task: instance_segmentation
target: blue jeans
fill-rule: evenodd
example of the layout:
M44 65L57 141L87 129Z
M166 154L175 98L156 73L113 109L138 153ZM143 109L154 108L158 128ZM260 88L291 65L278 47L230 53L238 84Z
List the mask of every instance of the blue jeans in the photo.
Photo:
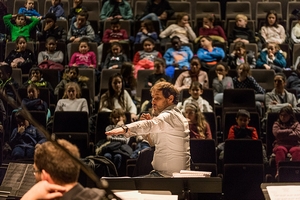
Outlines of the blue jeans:
M105 157L112 161L115 165L117 169L119 169L121 165L122 159L122 155L120 154L116 154L112 155L111 153L105 153L104 156Z
M23 147L18 146L13 149L11 155L13 160L14 159L21 159L26 157L27 158L33 158L34 154L34 152L35 148Z
M154 21L158 21L159 25L160 31L163 30L161 22L157 15L154 13L150 13L148 14L139 20L142 21L144 20L147 19Z

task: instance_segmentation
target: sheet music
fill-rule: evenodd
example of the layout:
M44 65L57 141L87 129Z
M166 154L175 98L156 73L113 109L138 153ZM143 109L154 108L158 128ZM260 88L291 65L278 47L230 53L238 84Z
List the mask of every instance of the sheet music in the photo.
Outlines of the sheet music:
M177 200L178 198L178 196L176 195L168 195L150 194L143 194L138 191L125 191L123 192L115 192L115 196L116 195L122 199L131 200L162 200L160 199L169 200Z
M292 185L286 185L284 186L268 186L266 187L270 198L272 200L299 200L300 198L300 186Z

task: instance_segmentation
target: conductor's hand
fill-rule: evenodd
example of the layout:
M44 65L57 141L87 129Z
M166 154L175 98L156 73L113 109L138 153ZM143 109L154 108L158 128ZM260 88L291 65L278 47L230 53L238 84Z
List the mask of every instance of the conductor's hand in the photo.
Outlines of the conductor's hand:
M121 127L119 128L117 128L110 131L105 132L106 135L117 135L124 134L125 133L123 128Z
M151 120L152 118L150 114L148 113L144 113L140 116L140 120Z

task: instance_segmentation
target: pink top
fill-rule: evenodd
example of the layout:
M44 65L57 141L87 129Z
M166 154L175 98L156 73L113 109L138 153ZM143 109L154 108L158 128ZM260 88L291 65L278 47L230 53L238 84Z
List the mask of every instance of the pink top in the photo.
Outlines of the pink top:
M73 66L73 64L80 65L84 65L88 67L91 67L96 68L96 56L94 52L92 51L90 51L85 54L82 54L78 52L76 52L73 54L69 63L69 66Z

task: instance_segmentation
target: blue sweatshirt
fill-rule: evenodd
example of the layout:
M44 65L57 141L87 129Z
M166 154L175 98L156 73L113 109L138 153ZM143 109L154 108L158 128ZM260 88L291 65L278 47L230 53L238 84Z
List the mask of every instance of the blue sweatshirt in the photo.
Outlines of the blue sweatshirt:
M18 133L18 128L15 128L12 133L10 139L10 145L14 148L18 146L23 147L29 147L34 148L36 144L45 142L46 140L45 136L41 133L39 133L35 126L29 125L22 134Z
M189 68L190 68L190 63L189 63L193 56L193 52L191 51L190 47L186 46L181 46L180 50L178 51L177 51L172 47L167 50L163 56L166 61L166 65L169 66L175 64L173 63L178 63L180 69L185 66Z
M200 59L201 61L206 62L210 62L222 60L225 56L225 54L222 48L217 47L213 47L213 51L211 52L210 53L207 49L201 48L197 51L197 55Z
M51 6L48 11L47 13L51 13L55 14L55 15L57 18L58 19L61 17L65 18L64 14L64 10L61 5L56 5L58 6Z
M27 8L23 7L21 7L18 12L18 14L25 14L23 15L28 16L33 17L31 16L40 17L41 16L35 9L27 10Z
M266 64L268 65L273 64L277 66L282 68L286 68L286 61L281 51L278 51L274 54L275 58L276 59L272 60L268 59L268 51L267 50L261 51L256 63L256 67L259 68L265 69L266 68L262 65Z

